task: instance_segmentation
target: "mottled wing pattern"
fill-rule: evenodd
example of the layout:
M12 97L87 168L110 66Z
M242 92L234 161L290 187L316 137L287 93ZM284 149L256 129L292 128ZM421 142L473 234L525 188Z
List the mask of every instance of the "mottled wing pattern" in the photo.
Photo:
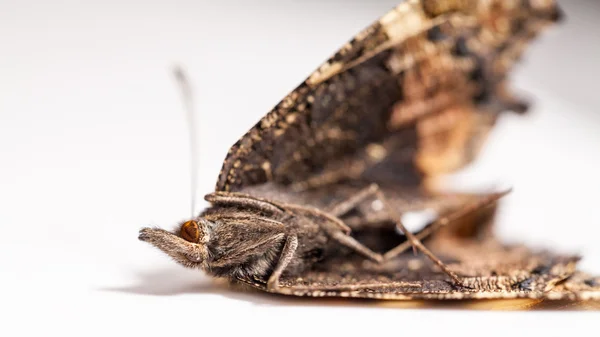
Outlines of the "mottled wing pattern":
M477 243L471 245L467 242L446 242L456 249L441 248L444 254L443 258L453 270L468 276L463 280L469 288L457 287L448 280L446 275L431 265L427 259L421 256L416 257L409 252L383 266L364 262L360 259L351 259L329 260L327 265L293 277L288 277L281 280L282 287L276 292L285 295L319 297L344 297L392 300L439 299L505 299L524 298L562 300L600 300L600 279L575 270L577 257L556 255L545 252L535 252L523 246L505 246L491 240L485 244ZM265 291L264 284L256 280L240 279L243 283L250 284Z
M217 191L241 192L279 202L312 206L325 210L352 195L369 183L379 182L384 194L400 213L431 208L441 213L461 207L472 195L427 195L418 187L421 176L459 169L474 158L500 113L507 110L523 112L526 107L511 95L506 78L531 40L561 15L553 0L410 0L398 6L351 40L284 99L231 148L226 158L216 186ZM408 251L383 264L371 263L358 256L344 254L325 260L299 275L283 275L277 293L296 296L369 298L403 300L426 299L487 299L514 298L583 300L600 299L600 279L576 271L577 256L566 256L544 251L535 251L525 246L501 244L490 234L496 207L490 207L462 219L427 239L427 245L445 264L462 276L467 287L457 286L427 258ZM388 218L385 226L372 226L370 217L379 215L371 200L343 216L343 221L351 226L359 241L375 251L383 252L403 241ZM360 178L298 191L291 187L331 168L343 168L355 158L369 162L369 157L378 158L378 164L364 169ZM238 281L266 291L264 280L243 278Z
M343 297L391 300L444 299L512 299L519 298L575 301L600 300L600 278L575 269L580 257L532 249L524 245L510 245L499 242L492 231L497 206L491 206L468 215L439 230L425 241L427 246L454 271L461 275L468 288L455 286L448 276L421 254L415 256L410 250L382 265L369 262L359 256L343 254L323 261L311 269L300 274L284 276L280 282L282 286L276 292L284 295L318 297ZM291 192L284 187L270 183L244 189L254 195L287 203L299 203L324 209L354 194L362 187L347 183L299 193ZM374 251L383 253L403 242L405 238L394 231L393 223L389 218L380 226L366 225L372 217L377 218L380 214L372 209L372 201L367 200L358 209L342 218L352 229L352 235ZM475 195L437 195L425 194L418 189L397 188L385 185L382 189L389 201L401 213L432 208L442 215L478 196ZM264 283L255 279L237 279L261 290L266 290Z
M407 142L415 144L415 153L406 160L417 168L414 179L419 180L419 174L451 170L471 160L494 122L499 111L520 109L510 105L510 94L505 86L506 75L519 58L529 41L537 36L540 31L558 18L558 10L551 0L466 0L444 1L410 0L401 4L360 33L343 47L278 104L232 147L226 157L216 187L216 191L236 191L243 187L273 181L285 184L304 180L323 169L327 163L350 155L369 144L380 142L400 130L409 130L403 134ZM385 154L394 157L396 152Z

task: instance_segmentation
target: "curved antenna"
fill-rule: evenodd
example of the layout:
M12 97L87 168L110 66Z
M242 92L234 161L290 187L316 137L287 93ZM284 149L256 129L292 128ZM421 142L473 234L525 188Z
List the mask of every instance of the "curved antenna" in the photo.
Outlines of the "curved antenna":
M183 69L178 66L174 66L173 73L175 78L180 88L181 92L187 119L189 140L190 144L189 148L191 157L190 160L191 192L191 219L195 218L196 214L196 200L198 169L197 150L196 114L194 108L194 104L192 90L190 82Z

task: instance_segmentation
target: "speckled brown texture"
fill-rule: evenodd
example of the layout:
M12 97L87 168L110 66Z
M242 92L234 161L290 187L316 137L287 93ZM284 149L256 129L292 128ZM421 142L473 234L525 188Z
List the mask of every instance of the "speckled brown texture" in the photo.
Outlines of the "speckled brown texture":
M459 169L474 160L500 112L510 110L523 113L528 105L511 94L507 82L508 75L530 42L546 27L559 19L560 11L552 1L484 1L468 0L442 1L414 0L403 3L356 36L303 82L230 149L216 187L216 191L239 191L263 198L325 209L353 195L367 184L378 183L391 203L400 213L430 208L442 215L461 207L477 196L461 195L438 195L422 187L423 178ZM326 259L309 271L283 277L277 293L298 296L375 298L380 299L444 299L501 298L592 299L600 297L598 280L576 271L578 257L533 251L524 246L509 246L497 242L493 234L494 206L469 216L436 233L425 242L453 270L462 276L467 287L460 287L422 255L415 256L409 251L381 266L354 255ZM383 252L404 241L405 237L395 232L392 221L366 201L340 219L352 228L354 236L374 251ZM265 289L265 279L238 279L261 289Z
M564 300L600 299L600 280L576 271L577 257L498 242L494 235L495 202L438 228L431 222L414 235L422 236L423 244L416 241L407 230L397 231L398 219L407 212L429 210L437 214L437 220L469 206L486 196L436 193L425 185L426 179L462 168L474 159L501 112L525 113L528 105L509 92L508 75L528 45L547 26L559 20L558 9L552 0L408 0L390 11L340 49L232 146L226 157L214 192L205 197L212 205L197 218L182 225L177 233L147 228L140 231L140 239L156 246L186 267L201 269L212 276L223 277L274 293L297 296L390 299L463 299L522 298ZM397 255L409 241L419 249L416 256L409 249ZM373 188L377 191L365 199L355 197Z
M281 282L282 286L277 292L285 295L321 297L346 297L405 300L412 299L457 299L532 298L580 300L600 299L600 279L576 272L575 267L578 258L574 256L561 256L546 252L534 252L523 246L504 246L492 241L485 244L454 241L450 246L434 251L447 260L451 268L461 274L469 288L455 286L447 276L432 266L429 260L421 256L413 256L410 252L382 266L359 259L328 260L326 264L317 269L292 278L283 278ZM263 284L256 280L239 280L247 283L264 290Z
M294 275L287 275L280 280L282 287L275 292L284 295L322 297L349 297L396 300L431 299L499 299L524 298L558 300L587 300L600 299L600 279L575 270L580 256L556 254L551 251L535 251L523 245L508 245L497 241L493 232L496 209L495 204L466 216L439 231L424 242L437 256L462 278L467 287L458 286L444 273L422 254L414 255L410 249L395 259L380 265L356 255L342 255L324 260L310 270ZM417 189L398 190L392 186L383 187L384 193L390 196L390 202L402 213L413 210L434 209L442 216L478 197L478 195L459 194L437 195L429 194ZM366 200L365 204L349 217L341 217L347 225L355 223L352 235L376 252L384 252L405 241L405 237L395 232L389 219L376 225L364 225L375 213L369 209L370 202ZM301 193L288 193L285 188L267 184L248 189L252 194L287 202L303 203L323 208L354 193L360 187L349 185L338 185ZM251 278L237 280L265 291L263 279Z
M231 148L225 159L216 187L216 191L237 191L245 187L272 181L283 184L295 183L329 171L327 167L339 162L354 168L347 178L356 179L368 167L359 167L367 162L359 154L371 144L380 144L390 137L400 137L409 146L389 147L382 157L391 157L403 168L398 175L418 185L424 176L460 168L472 160L500 112L507 111L523 112L527 105L513 96L507 86L507 76L528 45L544 28L558 20L558 10L553 1L492 0L486 1L429 1L409 0L399 5L353 38L279 103L238 141Z

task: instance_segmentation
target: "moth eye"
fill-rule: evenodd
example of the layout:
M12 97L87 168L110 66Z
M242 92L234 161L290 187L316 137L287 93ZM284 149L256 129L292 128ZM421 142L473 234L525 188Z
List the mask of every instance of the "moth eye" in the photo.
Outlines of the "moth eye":
M190 242L197 243L199 242L200 237L200 233L198 225L199 224L195 221L191 220L186 222L182 225L180 232L180 236L184 239Z

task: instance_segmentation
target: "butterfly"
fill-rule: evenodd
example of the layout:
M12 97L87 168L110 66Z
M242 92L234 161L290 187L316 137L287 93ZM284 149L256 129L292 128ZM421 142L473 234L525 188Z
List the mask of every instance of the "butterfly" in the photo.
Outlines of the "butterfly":
M577 257L533 251L523 246L502 245L491 233L496 203L507 191L478 195L436 193L426 186L428 179L464 167L475 159L500 115L507 112L525 113L529 105L510 90L508 76L532 40L562 17L559 7L551 0L448 0L444 1L410 0L400 4L350 40L282 100L229 149L214 191L204 197L212 205L193 219L180 224L175 232L148 228L141 229L139 238L162 250L180 264L276 293L303 296L334 296L390 299L447 298L576 298L600 296L598 280L576 271ZM429 211L424 228L414 234L405 228L406 215ZM405 252L411 247L421 256Z

